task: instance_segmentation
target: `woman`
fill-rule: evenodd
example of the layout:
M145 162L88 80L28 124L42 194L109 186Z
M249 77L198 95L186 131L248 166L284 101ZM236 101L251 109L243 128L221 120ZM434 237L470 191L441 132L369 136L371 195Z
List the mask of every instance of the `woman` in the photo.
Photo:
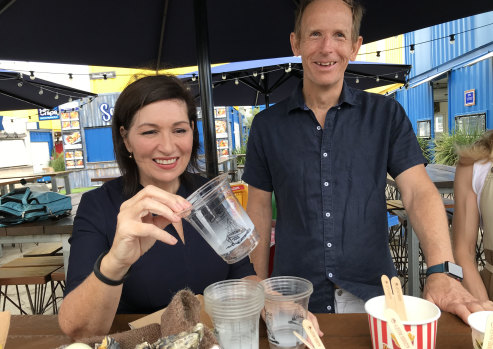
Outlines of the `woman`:
M74 222L65 298L59 311L59 323L62 330L72 338L108 333L116 313L150 313L166 307L175 292L186 287L197 293L202 293L206 286L220 280L247 277L257 279L248 258L231 265L226 264L193 228L176 214L191 206L184 198L208 180L193 173L197 171L197 153L199 145L196 109L192 98L180 81L175 77L162 75L145 77L132 83L122 92L115 105L112 129L116 159L123 175L83 195Z
M462 266L464 276L463 283L467 290L474 296L482 301L493 300L493 281L492 277L493 267L493 217L490 213L493 207L493 129L486 132L471 146L458 149L459 161L456 170L454 186L455 204L452 228L453 232L454 253L456 261ZM481 224L484 234L483 242L486 260L485 268L479 273L476 258L476 246L478 239L478 230Z

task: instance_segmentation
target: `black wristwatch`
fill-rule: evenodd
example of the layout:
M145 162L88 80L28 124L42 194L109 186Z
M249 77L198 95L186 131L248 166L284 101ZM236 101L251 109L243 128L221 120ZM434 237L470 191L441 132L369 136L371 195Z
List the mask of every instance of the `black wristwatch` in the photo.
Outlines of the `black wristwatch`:
M451 262L447 261L442 264L440 264L428 267L426 273L427 278L430 275L434 273L444 273L453 278L461 282L463 278L463 274L462 267Z

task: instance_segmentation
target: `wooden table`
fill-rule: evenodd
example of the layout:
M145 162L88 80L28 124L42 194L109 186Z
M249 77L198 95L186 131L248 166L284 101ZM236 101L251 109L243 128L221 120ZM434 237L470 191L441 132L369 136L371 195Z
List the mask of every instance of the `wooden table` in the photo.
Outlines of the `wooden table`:
M420 296L419 266L419 241L409 220L407 220L407 228L409 232L407 236L408 250L408 273L409 287L408 285L409 294L418 297ZM455 174L455 168L456 167L436 164L428 164L425 168L430 178L437 188L440 194L444 195L453 194L453 190ZM397 186L395 180L389 176L387 176L387 184L396 188L397 190ZM453 201L444 199L444 205L449 208L453 206ZM401 215L404 213L396 211L395 215Z
M48 348L52 349L64 344L71 343L70 339L60 331L56 315L13 315L11 322L9 334L5 348L41 349ZM372 347L366 314L318 314L317 317L321 328L324 333L322 340L327 349L371 349ZM473 348L471 338L471 329L455 316L448 313L443 313L438 323L437 338L437 349L468 349ZM142 315L117 315L110 333L128 330L128 322L138 319ZM260 334L259 349L269 349L264 323L260 320Z
M12 268L25 267L48 266L57 266L62 267L64 264L63 256L42 256L38 257L23 257L15 259L0 266L3 268Z
M82 195L80 192L76 194L71 194L72 204L72 210L70 215L57 220L51 220L51 219L40 221L9 226L7 227L0 227L0 244L11 243L25 243L48 242L55 242L62 243L62 250L65 270L67 270L70 247L68 240L72 233L74 216L77 210L80 199Z
M114 179L118 177L119 176L105 176L101 177L93 177L91 178L91 182L101 182L105 183L106 182Z
M7 194L9 192L13 191L15 188L15 184L21 184L22 181L25 181L27 183L34 182L38 179L42 178L44 176L42 175L32 175L28 176L11 177L1 178L0 181L0 194L3 195Z

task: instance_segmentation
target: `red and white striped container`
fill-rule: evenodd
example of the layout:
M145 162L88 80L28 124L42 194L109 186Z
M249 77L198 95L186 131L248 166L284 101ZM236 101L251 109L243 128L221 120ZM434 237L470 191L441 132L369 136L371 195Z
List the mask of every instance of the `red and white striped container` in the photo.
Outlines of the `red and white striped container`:
M404 299L408 321L401 321L405 329L410 337L415 349L435 349L437 329L437 321L441 314L440 309L434 304L426 300L419 298L405 295ZM385 319L384 312L385 308L385 296L379 296L368 300L365 304L365 309L368 315L369 325L373 349L400 349L393 337Z

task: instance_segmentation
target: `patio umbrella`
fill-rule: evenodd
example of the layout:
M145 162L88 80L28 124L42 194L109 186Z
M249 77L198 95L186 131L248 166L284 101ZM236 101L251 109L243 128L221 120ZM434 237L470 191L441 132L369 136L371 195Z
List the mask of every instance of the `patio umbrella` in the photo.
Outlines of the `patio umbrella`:
M211 68L214 105L224 106L247 105L254 105L276 103L288 96L297 85L302 76L301 57L281 57L283 58L256 60L231 63L218 66ZM367 62L351 61L345 73L345 80L348 85L362 90L394 84L405 84L407 75L411 69L411 65L391 64ZM180 76L190 87L194 96L199 97L199 87L197 79L198 72L194 71Z
M34 109L41 108L52 109L62 104L78 99L88 97L95 97L98 95L91 93L37 78L31 79L30 77L17 72L0 70L0 110L11 110Z
M201 105L204 117L204 135L207 173L210 177L217 174L217 159L215 144L210 67L210 63L218 63L287 56L292 54L288 38L293 26L294 14L298 0L145 0L122 0L117 2L110 0L86 0L82 2L69 2L61 0L0 0L0 59L23 60L47 62L162 69L177 66L188 66L198 64L201 77ZM471 1L465 6L452 5L448 0L427 1L361 0L367 10L361 29L366 43L436 24L492 10L493 1Z

